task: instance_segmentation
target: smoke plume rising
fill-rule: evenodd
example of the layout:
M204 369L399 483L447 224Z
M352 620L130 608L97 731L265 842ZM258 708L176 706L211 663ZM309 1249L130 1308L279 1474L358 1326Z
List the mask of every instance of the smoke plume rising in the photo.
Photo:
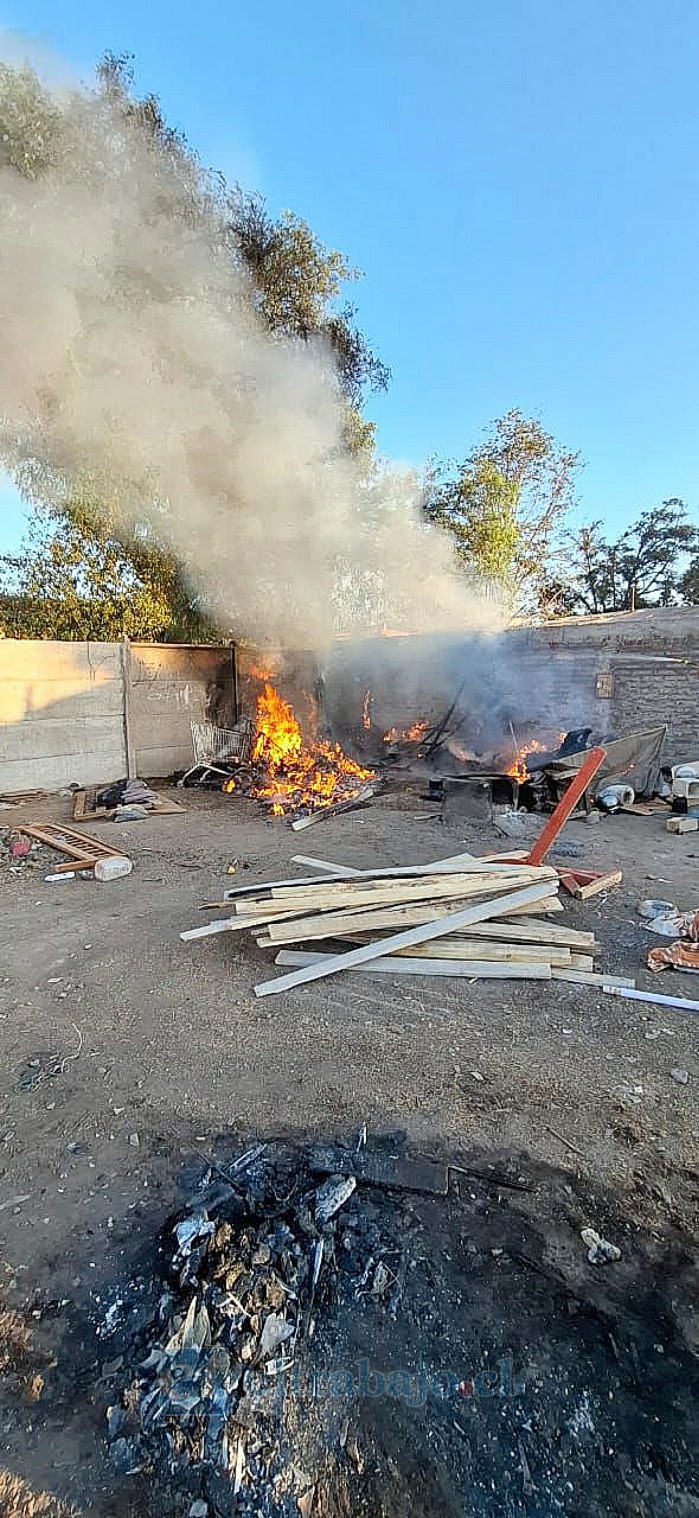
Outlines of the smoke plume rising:
M331 352L318 344L276 339L258 321L247 277L235 266L221 233L220 212L194 162L153 142L104 91L33 86L29 72L0 75L0 99L14 148L0 142L1 237L0 242L0 450L8 467L40 499L59 502L77 488L93 494L124 524L167 542L185 564L191 582L224 631L320 648L336 629L360 631L385 622L415 631L493 625L498 609L468 588L455 569L449 539L420 519L418 486L411 477L389 469L370 479L342 445L343 409Z

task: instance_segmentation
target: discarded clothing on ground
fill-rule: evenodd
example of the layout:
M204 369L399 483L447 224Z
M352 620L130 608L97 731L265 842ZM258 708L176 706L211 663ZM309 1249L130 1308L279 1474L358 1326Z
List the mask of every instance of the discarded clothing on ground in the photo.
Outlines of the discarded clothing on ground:
M126 777L97 792L96 803L98 807L112 808L121 805L155 805L158 800L157 794L143 781L135 777Z
M654 947L648 951L647 960L648 968L656 972L669 968L674 968L699 973L699 943L695 945L687 944L679 940L670 945Z

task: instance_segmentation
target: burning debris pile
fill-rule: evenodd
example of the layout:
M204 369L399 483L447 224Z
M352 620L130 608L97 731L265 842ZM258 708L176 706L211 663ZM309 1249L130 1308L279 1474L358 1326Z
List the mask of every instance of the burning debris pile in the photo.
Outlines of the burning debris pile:
M364 785L375 778L375 772L362 766L347 755L339 744L315 736L306 741L291 705L283 699L267 679L256 701L255 728L250 758L223 787L226 791L244 794L267 803L272 815L279 816L302 811L312 812L357 798Z

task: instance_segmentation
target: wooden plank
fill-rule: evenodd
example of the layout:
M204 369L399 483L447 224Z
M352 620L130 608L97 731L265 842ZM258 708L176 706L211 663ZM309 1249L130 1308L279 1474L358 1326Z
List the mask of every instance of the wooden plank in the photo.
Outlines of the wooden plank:
M283 916L315 916L334 913L368 914L415 906L423 908L432 906L437 913L442 906L483 897L496 897L498 893L490 887L471 887L442 893L438 896L429 895L409 897L405 900L397 899L392 894L380 895L366 901L344 898L294 901L291 897L280 898L278 902L241 902L235 904L235 915L243 917L262 915L266 912L271 920ZM530 882L515 882L513 888L525 885Z
M541 864L550 848L606 757L606 750L601 747L594 747L589 752L579 771L573 778L565 793L539 835L528 856L530 864Z
M344 936L356 932L375 932L379 929L400 929L445 920L454 921L462 912L461 903L428 903L421 905L397 905L370 912L339 911L297 916L288 915L281 921L277 918L268 919L264 941L268 943L286 944ZM489 898L494 907L496 898Z
M205 937L224 931L234 932L261 927L265 928L270 920L266 914L255 918L245 917L229 917L222 919L215 919L196 928L180 932L180 940L186 941L196 938ZM292 914L283 913L278 915L285 919Z
M420 865L385 869L378 868L363 871L341 866L335 871L334 882L339 883L351 877L360 881L380 881L386 879L420 879L425 876L455 872L486 873L486 863L474 856L461 854L424 866ZM224 894L226 899L234 900L239 897L260 896L276 887L294 889L304 886L317 886L321 883L316 874L231 887ZM502 865L491 870L494 875L502 872ZM298 861L305 856L295 856ZM327 883L332 883L329 874Z
M520 921L516 920L488 923L460 930L463 937L481 937L519 943L555 944L583 950L593 950L597 948L597 942L593 932L570 929L564 926L541 921Z
M513 862L517 863L524 862L528 860L529 851L525 849L521 850L502 850L475 856L480 860L484 862L503 862L508 863Z
M426 883L416 888L396 890L389 885L384 889L378 886L370 891L362 892L336 890L332 892L318 891L285 892L267 897L252 897L232 903L236 915L255 915L269 908L270 917L283 910L293 911L295 915L343 910L352 912L431 902L436 903L487 895L495 896L534 882L527 875L523 878L513 877L505 884L477 877L472 880L461 877L437 887Z
M595 895L612 888L622 882L622 871L612 871L605 874L599 875L585 883L581 883L575 876L572 888L572 895L579 900L586 900Z
M416 958L411 959L390 956L376 958L370 963L352 966L364 973L384 973L396 975L444 976L482 979L552 980L552 972L549 965L523 965L504 963ZM274 961L279 965L298 965L304 981L332 973L329 968L335 957L330 954L285 950L281 950ZM267 984L278 986L281 980L300 983L299 977L293 974ZM315 972L303 974L304 970ZM262 994L256 987L256 994Z
M508 910L542 900L550 888L548 881L542 881L505 895L495 901L487 900L466 908L461 912L409 929L390 938L335 955L323 963L305 967L272 981L260 983L255 989L256 996L261 997L290 989L313 980L322 978L371 961L395 950L448 935L455 927L465 926L507 914Z
M699 1002L683 998L657 993L642 991L632 988L626 990L614 984L610 977L604 977L603 991L609 994L627 998L652 1005L665 1006L694 1013L699 1013Z
M615 977L591 971L583 971L579 969L565 969L554 968L552 972L552 979L585 985L602 986L611 984L621 987L634 987L634 981L623 977Z
M304 817L297 817L290 825L295 832L312 826L330 816L334 816L360 806L373 797L378 787L374 782L363 786L354 797L319 809Z
M572 967L576 958L567 948L532 945L515 945L477 940L472 941L456 936L443 938L434 943L396 951L399 956L416 957L446 957L454 959L500 961L511 963L548 963L563 968ZM354 942L373 942L373 935L363 934L344 935ZM592 961L589 956L585 956L586 963L581 968L592 968Z
M96 858L76 858L66 862L58 863L52 866L51 873L55 874L60 873L81 872L89 870L94 868L97 862Z
M235 918L213 920L196 928L183 931L179 936L183 942L215 935L225 931L235 931L237 927L249 926L249 923L238 923Z
M491 856L475 856L470 853L463 852L456 855L446 857L425 865L381 868L364 871L347 866L338 865L309 856L293 856L292 862L303 865L335 875L339 878L351 877L368 879L377 877L388 878L407 876L419 876L436 873L451 872L490 861ZM502 862L501 856L495 855L491 858L496 862Z
M337 878L345 878L355 876L360 872L356 869L348 866L339 865L310 856L297 855L292 857L292 863L309 867L313 870L333 875Z
M269 901L249 901L237 902L233 904L233 915L242 919L248 919L273 920L311 915L310 908L302 903L294 906L288 904L286 900L277 904L270 899ZM222 905L229 905L225 901Z
M508 918L517 916L521 914L528 917L535 914L563 913L564 907L557 896L552 896L545 899L541 902L530 907L526 907L519 908L507 914Z
M88 859L93 860L95 856L102 857L110 857L119 852L113 848L105 845L85 834L81 834L59 825L49 824L41 825L16 823L17 830L58 851L66 854L75 859Z
M316 891L305 887L301 892L272 891L272 906L292 908L298 912L344 909L357 910L382 906L431 902L482 895L494 895L538 882L525 874L511 876L505 881L483 877L455 876L439 880L435 877L416 884L388 883L384 886L377 882L361 890L353 883L344 888L337 882L330 890L319 887ZM240 904L241 913L250 912L261 904L258 898L253 898ZM550 893L556 889L552 882L545 882Z
M241 899L256 897L262 898L266 892L271 893L272 888L276 886L301 886L318 884L318 875L307 875L295 878L283 878L267 882L260 882L228 888L224 893L224 899L231 902ZM338 876L337 880L342 880L344 876Z
M370 878L363 877L336 881L321 879L300 887L295 884L269 887L274 898L301 894L313 898L340 896L347 895L351 897L370 896L375 892L390 891L399 898L403 893L416 890L439 891L467 881L484 882L506 889L512 880L521 881L548 880L555 886L558 880L558 872L550 867L534 867L516 864L509 866L495 866L471 867L458 870L402 875L397 879L391 872Z

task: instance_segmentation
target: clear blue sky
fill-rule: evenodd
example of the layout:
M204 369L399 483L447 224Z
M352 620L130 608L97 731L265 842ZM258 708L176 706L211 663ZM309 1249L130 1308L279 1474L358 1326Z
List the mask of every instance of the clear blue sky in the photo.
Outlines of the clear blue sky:
M383 0L213 0L198 6L178 0L60 0L4 0L0 22L55 48L86 78L103 49L134 51L138 86L159 93L169 120L182 127L205 161L265 193L273 210L290 207L366 272L357 292L361 323L394 374L388 395L372 403L382 453L413 462L465 453L491 419L514 405L536 415L564 444L580 450L586 462L580 490L582 517L601 516L619 530L642 508L678 494L696 511L699 500L698 402L699 326L698 236L699 232L699 0ZM17 502L0 490L0 542L7 543Z

